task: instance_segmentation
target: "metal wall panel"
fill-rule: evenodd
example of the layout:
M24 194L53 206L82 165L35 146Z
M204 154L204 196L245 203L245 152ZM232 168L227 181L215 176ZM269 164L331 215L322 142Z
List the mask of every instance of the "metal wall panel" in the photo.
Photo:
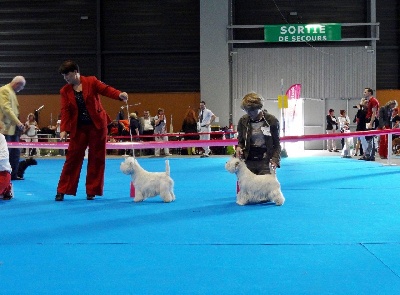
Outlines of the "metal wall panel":
M309 129L305 129L304 134L311 133L316 134L325 132L325 116L329 108L337 108L337 114L340 109L347 109L350 117L352 115L349 109L349 105L359 101L365 87L375 88L375 70L376 56L363 47L327 47L323 48L309 47L301 48L257 48L239 49L232 55L233 65L232 72L233 122L237 122L243 113L240 109L240 103L243 96L250 91L254 91L260 94L266 99L265 106L269 111L279 117L280 113L276 101L277 96L285 92L292 85L298 83L302 84L301 97L306 100L304 107L304 125ZM350 104L347 99L351 99Z

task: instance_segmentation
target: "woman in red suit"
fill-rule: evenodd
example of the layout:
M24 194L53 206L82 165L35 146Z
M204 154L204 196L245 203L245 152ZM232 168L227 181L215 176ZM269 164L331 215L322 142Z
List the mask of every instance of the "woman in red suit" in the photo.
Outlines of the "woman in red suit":
M61 115L60 138L66 138L68 132L70 138L68 150L57 188L56 201L63 201L65 194L72 195L76 195L81 170L85 154L86 147L89 147L86 183L86 192L88 200L93 200L96 195L102 196L103 192L106 149L107 126L111 121L103 107L100 100L100 95L106 96L115 100L128 101L128 94L105 84L93 76L84 77L80 75L78 66L75 62L68 60L63 63L59 69L59 73L62 74L67 84L60 90L61 98Z

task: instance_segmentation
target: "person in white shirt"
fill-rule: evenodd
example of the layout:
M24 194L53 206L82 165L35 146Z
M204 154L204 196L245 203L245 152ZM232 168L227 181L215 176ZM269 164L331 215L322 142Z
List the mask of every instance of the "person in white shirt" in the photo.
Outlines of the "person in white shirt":
M38 142L38 137L37 132L39 131L39 127L34 114L33 113L29 113L27 117L27 120L24 127L24 135L26 135L23 139L27 142ZM35 148L31 149L27 148L26 151L25 157L27 157L35 155L40 156L40 150L39 148Z
M345 110L340 110L340 115L337 119L339 124L339 129L341 133L343 133L347 130L349 130L350 120L348 116L347 115ZM345 144L345 140L343 137L341 140L341 149L343 149Z
M201 101L200 104L200 109L198 119L199 117L199 133L207 133L205 134L200 134L200 140L210 140L211 125L214 121L216 117L211 110L207 109L205 101ZM205 146L204 149L204 153L200 156L203 157L208 157L210 154L210 150L209 146Z

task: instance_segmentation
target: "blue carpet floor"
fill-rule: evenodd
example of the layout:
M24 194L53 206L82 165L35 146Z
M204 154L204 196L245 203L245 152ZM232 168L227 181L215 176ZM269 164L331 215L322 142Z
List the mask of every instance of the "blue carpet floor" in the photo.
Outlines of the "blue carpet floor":
M0 202L3 225L0 230L0 294L398 294L400 290L400 236L399 167L335 157L284 158L278 173L286 203L281 207L270 204L242 206L235 205L236 179L223 168L227 157L195 158L178 158L170 157L171 175L175 182L176 202L164 205L159 197L135 204L129 196L129 177L118 170L123 159L107 159L104 196L87 202L84 185L86 165L83 169L77 196L66 196L65 202L55 202L54 198L59 175L63 164L63 159L38 159L38 165L29 167L25 175L26 180L14 182L15 199ZM144 169L151 171L164 171L165 158L137 158Z

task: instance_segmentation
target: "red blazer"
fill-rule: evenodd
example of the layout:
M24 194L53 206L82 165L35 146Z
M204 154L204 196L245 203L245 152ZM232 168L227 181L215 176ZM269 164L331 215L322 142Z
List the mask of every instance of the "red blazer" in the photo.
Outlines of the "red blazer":
M85 101L86 107L93 122L93 123L97 129L107 128L107 125L111 122L110 118L103 107L100 100L100 94L116 100L120 100L119 95L122 92L102 82L93 76L80 76L82 85L83 97ZM60 90L61 98L61 117L60 132L65 131L69 133L70 138L74 137L76 132L78 120L78 108L72 84L67 84Z

